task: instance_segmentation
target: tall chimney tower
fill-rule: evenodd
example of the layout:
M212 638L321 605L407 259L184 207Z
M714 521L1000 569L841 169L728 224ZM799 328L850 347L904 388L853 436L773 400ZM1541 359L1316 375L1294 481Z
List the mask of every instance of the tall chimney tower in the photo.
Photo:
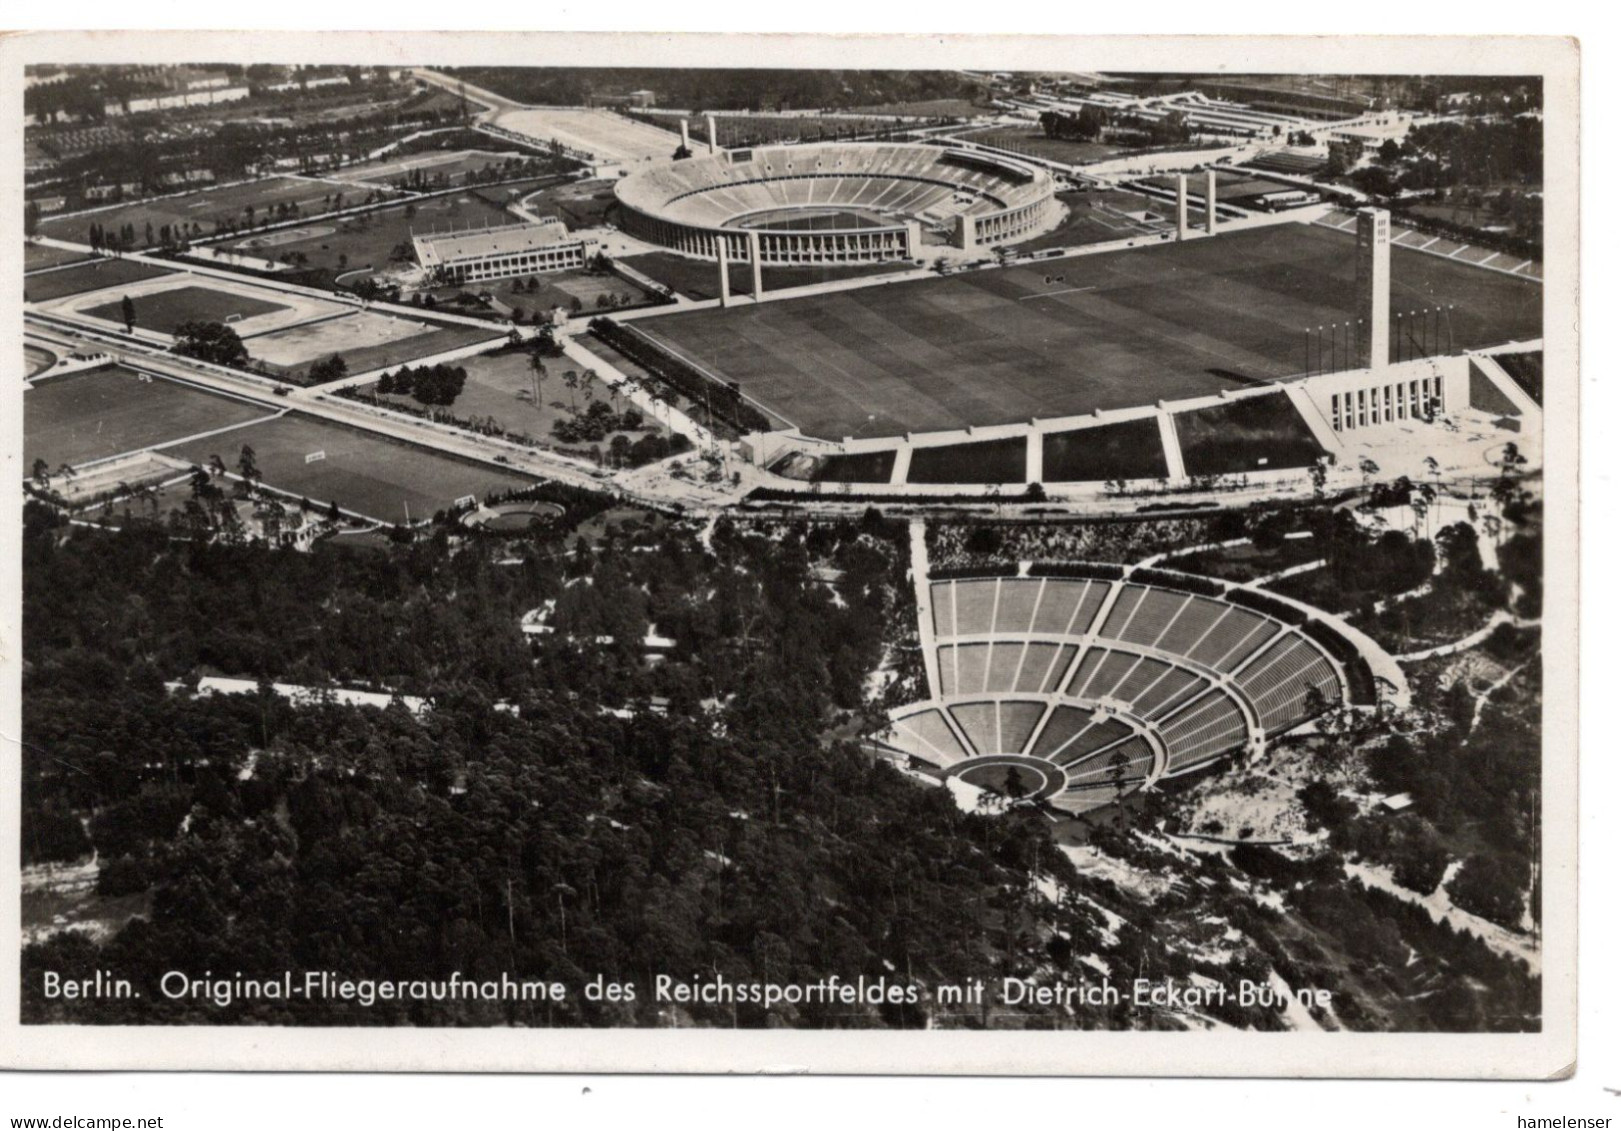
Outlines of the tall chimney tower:
M689 130L689 124L687 118L681 118L680 123L681 148L689 153L691 152Z
M1361 368L1383 368L1389 361L1390 243L1390 218L1387 210L1363 207L1357 214L1356 274L1357 278L1357 362Z
M709 151L711 155L715 154L718 150L717 131L716 117L712 114L706 114L708 141Z
M1188 233L1188 179L1186 174L1178 174L1177 179L1176 206L1177 228L1177 241L1186 240Z
M1217 212L1217 178L1216 171L1212 168L1207 170L1205 190L1206 232L1211 235L1216 234L1218 221Z

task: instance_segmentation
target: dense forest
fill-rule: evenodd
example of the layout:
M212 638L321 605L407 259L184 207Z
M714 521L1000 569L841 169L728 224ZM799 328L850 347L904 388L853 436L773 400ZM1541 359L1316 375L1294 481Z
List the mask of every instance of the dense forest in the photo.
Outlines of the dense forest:
M43 930L23 952L24 1018L31 1022L270 1024L1212 1027L1286 1028L1283 1003L1214 1003L1197 1012L1101 1004L948 1007L926 992L912 1003L780 1006L660 1004L646 991L656 977L803 984L834 976L922 987L1019 977L1052 982L1281 978L1336 994L1316 1022L1353 1029L1516 1029L1536 1024L1538 982L1524 967L1387 894L1342 880L1336 852L1297 862L1262 848L1226 859L1177 849L1155 831L1178 813L1177 789L1099 814L1080 848L1059 846L1048 818L1030 807L961 809L949 792L873 756L852 739L919 690L904 528L871 512L862 521L697 524L614 506L589 493L546 488L569 512L557 526L519 537L452 537L448 529L363 548L320 543L312 553L184 539L135 519L118 532L70 526L37 504L25 513L23 861L37 872L91 861L99 930ZM46 999L43 973L83 977L101 969L153 988L164 973L333 971L346 977L551 979L572 988L564 1001L512 1002L170 1001L151 989L133 1000ZM289 702L269 681L390 691L432 700L427 711ZM636 1002L589 1002L577 990L598 975L642 988ZM256 694L197 695L199 678L221 674L261 681ZM549 631L526 636L519 625L537 610ZM651 660L646 639L672 640Z
M584 105L597 96L620 95L643 89L655 91L659 105L691 109L781 111L813 109L849 109L903 102L977 97L983 88L956 71L873 71L782 69L469 67L450 69L466 81L517 101L545 105Z

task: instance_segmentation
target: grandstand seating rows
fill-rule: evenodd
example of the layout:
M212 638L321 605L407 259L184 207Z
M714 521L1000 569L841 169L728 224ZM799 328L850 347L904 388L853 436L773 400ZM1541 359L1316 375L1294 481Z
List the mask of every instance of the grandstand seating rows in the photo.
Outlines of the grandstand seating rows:
M1049 802L1073 795L1099 805L1099 797L1154 777L1192 770L1259 737L1287 731L1348 694L1329 649L1311 637L1333 631L1323 624L1296 625L1232 600L1169 588L1156 573L1156 583L1061 577L972 577L933 581L930 588L937 680L933 703L897 719L884 741L944 768L971 757L1022 754L1063 767L1068 785Z
M930 217L937 223L956 213L986 214L1033 201L1053 191L1049 175L1014 163L981 157L965 162L943 147L867 144L788 146L743 150L687 160L643 171L621 182L615 189L624 204L668 221L708 228L722 227L749 213L800 207L844 207L897 216Z

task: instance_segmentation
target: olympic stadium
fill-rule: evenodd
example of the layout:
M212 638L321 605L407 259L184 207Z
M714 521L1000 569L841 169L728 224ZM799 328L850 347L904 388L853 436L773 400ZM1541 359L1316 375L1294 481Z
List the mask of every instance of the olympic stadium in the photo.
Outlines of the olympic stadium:
M727 150L635 173L615 185L626 231L641 239L686 254L776 265L865 263L919 258L928 242L966 248L1029 237L1054 223L1060 214L1051 173L1007 158L963 149L913 144L827 144Z

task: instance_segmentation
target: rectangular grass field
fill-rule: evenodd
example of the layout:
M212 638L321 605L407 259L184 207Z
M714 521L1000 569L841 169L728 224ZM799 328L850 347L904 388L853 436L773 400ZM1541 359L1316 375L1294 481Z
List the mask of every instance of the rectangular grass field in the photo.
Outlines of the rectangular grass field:
M29 272L89 259L89 253L66 249L25 241L24 262L24 271Z
M105 288L124 285L173 273L166 269L136 261L119 258L107 258L23 278L25 301L37 303Z
M1319 226L1290 223L1204 238L761 304L661 315L637 321L637 328L725 380L810 435L834 439L1021 422L1187 398L1297 375L1306 369L1306 330L1355 316L1354 236ZM1541 335L1541 287L1534 282L1404 249L1392 251L1392 310L1448 305L1453 348L1459 350Z
M46 378L23 395L25 475L37 458L46 460L53 472L64 463L71 466L157 445L271 415L268 408L159 377L142 382L136 372L118 365Z
M243 339L251 358L266 365L277 376L297 384L308 383L311 366L334 355L342 357L350 375L414 361L480 342L495 342L503 336L495 325L486 327L402 317L370 310L317 319Z
M184 286L132 297L136 328L172 335L179 325L193 321L225 323L234 317L242 319L288 309L285 305L204 286ZM87 316L122 324L122 298L83 311Z
M666 252L656 252L624 257L623 264L679 293L700 301L719 297L719 271L715 262L690 258ZM816 266L762 266L762 284L767 291L793 288L858 277L893 273L914 269L917 264L903 260L895 262ZM748 263L729 263L728 268L729 285L733 294L747 294L752 287L752 274Z
M341 508L394 524L405 521L407 507L412 521L424 519L463 496L533 486L532 478L298 413L289 414L235 431L169 449L167 453L200 463L217 454L233 468L244 444L252 447L265 485L325 506L335 501ZM306 463L308 455L325 451L325 459Z
M252 206L255 221L261 223L281 204L297 204L300 216L310 218L335 209L337 193L345 193L344 206L361 203L367 191L318 181L279 176L212 189L136 201L74 215L47 218L40 223L40 234L77 242L87 242L89 229L93 223L115 232L126 224L134 226L137 246L146 246L146 225L152 225L155 240L160 239L164 223L202 239L214 235L217 223L227 221L239 228L248 226L247 208Z

